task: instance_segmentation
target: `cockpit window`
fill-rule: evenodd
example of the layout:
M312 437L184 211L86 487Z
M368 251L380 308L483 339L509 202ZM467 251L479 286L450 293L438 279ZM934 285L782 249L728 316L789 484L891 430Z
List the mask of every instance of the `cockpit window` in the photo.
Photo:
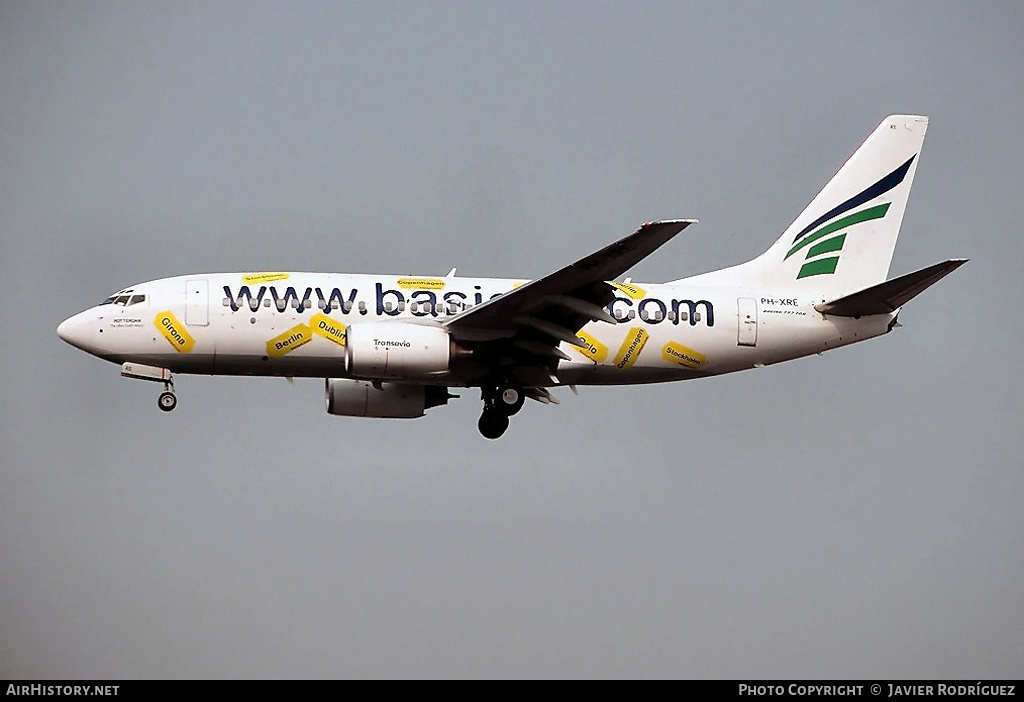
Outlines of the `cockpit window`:
M100 305L113 304L123 306L129 306L140 303L145 301L145 295L139 294L130 294L132 290L127 290L108 297Z

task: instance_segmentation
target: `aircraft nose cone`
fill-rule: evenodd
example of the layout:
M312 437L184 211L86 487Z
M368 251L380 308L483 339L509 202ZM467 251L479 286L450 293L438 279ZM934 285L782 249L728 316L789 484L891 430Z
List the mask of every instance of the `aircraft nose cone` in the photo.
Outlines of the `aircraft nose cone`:
M68 343L72 343L71 339L72 333L71 328L72 330L71 318L67 319L59 324L56 330L59 338Z
M57 335L65 342L80 349L91 353L95 351L95 340L90 339L90 333L96 327L95 320L89 319L87 313L80 313L61 322L57 328Z

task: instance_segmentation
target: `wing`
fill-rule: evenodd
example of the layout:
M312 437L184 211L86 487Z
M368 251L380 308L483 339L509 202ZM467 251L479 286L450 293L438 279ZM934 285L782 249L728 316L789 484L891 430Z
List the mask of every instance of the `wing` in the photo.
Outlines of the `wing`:
M568 357L556 347L561 341L578 344L577 331L593 319L615 324L605 307L614 298L614 287L606 282L619 276L697 220L667 220L644 224L634 233L554 273L526 284L448 319L444 325L452 337L472 347L474 360L482 363L482 374L509 376L527 387L552 384L552 375L559 359Z

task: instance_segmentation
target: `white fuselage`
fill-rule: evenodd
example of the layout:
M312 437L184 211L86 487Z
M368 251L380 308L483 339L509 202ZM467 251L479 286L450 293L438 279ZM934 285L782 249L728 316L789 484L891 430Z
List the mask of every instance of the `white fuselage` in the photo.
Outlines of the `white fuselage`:
M177 373L347 378L345 358L346 328L361 322L401 321L433 325L527 282L513 279L300 273L258 274L233 273L184 276L153 281L131 287L132 299L98 305L69 318L59 329L62 338L90 353L116 363L129 362L164 368ZM821 299L802 299L785 291L692 286L684 280L673 284L616 284L616 297L606 308L620 323L592 321L579 332L580 345L560 344L558 348L571 360L559 360L555 375L539 385L580 384L628 384L670 381L727 373L805 356L886 333L896 313L857 319L822 315L813 308ZM458 386L466 383L455 365L452 370L404 380L422 384Z

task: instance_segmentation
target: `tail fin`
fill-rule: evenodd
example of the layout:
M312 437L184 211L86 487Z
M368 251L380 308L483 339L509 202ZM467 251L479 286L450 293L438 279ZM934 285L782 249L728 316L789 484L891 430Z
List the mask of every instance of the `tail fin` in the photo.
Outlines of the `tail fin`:
M884 120L775 243L760 257L738 266L685 279L685 281L788 290L823 299L834 298L884 281L888 272L928 123L927 116L893 115Z

